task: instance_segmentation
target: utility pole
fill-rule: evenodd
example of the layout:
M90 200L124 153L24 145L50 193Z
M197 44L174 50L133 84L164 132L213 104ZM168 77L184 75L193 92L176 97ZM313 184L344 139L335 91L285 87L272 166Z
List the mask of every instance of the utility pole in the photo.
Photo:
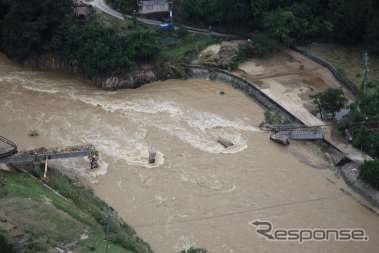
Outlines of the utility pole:
M111 223L110 225L111 221L112 223L112 218L111 213L108 213L106 221L105 236L105 241L106 239L105 246L105 253L108 253L109 245L109 237Z
M369 58L367 50L366 50L363 55L364 74L363 81L362 86L363 84L363 94L366 95L367 93L369 73Z
M170 19L170 23L173 24L173 14L174 4L174 0L169 0L168 5L169 3L169 11Z

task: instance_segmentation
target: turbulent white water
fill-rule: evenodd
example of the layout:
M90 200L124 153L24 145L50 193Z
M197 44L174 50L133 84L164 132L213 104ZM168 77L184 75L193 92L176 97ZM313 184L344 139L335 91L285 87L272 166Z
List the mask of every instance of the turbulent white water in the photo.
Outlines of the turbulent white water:
M100 127L100 119L95 119L98 123L92 124L90 128L76 127L71 135L64 135L57 133L57 129L51 129L48 133L51 139L55 138L62 145L68 145L76 143L79 138L81 142L94 144L102 154L111 157L116 160L123 160L129 164L149 168L158 167L164 164L164 154L159 149L146 142L146 128L156 128L165 132L169 135L202 151L213 153L226 153L231 154L243 151L247 148L247 142L243 132L258 132L257 128L241 120L231 120L215 113L200 111L186 107L186 105L157 96L151 97L145 95L129 98L127 92L112 92L102 91L89 86L78 85L77 80L51 79L43 73L30 71L21 71L17 70L3 74L0 78L3 89L11 89L15 95L20 94L21 88L35 92L51 95L50 99L67 98L76 102L80 101L97 109L102 109L106 113L114 113L122 117L126 124L133 122L136 127L131 130L121 125L115 125L110 122L102 122ZM40 128L47 123L55 120L55 116L48 118L42 113L36 120L36 128ZM147 158L151 147L157 151L156 164L149 164ZM221 137L233 142L234 146L226 149L216 141ZM11 98L1 100L2 108L7 107L10 111L15 110ZM74 127L69 119L60 118L68 129ZM100 174L105 174L107 166L105 162ZM67 167L71 162L63 162ZM103 133L112 133L107 136Z

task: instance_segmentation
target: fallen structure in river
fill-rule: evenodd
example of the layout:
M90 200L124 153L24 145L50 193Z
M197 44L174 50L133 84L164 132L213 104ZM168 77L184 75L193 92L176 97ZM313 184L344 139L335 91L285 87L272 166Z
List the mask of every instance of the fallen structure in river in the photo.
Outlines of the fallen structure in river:
M88 157L90 164L90 168L93 169L98 167L97 163L99 154L98 153L93 145L85 145L71 146L60 148L40 148L24 151L18 151L17 145L4 137L0 137L0 164L14 164L37 163L45 163L45 175L46 177L47 164L48 160L65 159L81 157Z
M283 135L279 133L274 133L270 135L270 140L271 140L275 142L283 145L288 145L290 144L289 137L287 135Z
M289 145L290 143L289 139L290 140L323 140L325 136L325 132L323 128L321 127L309 127L289 126L283 125L281 126L272 126L271 125L270 130L274 132L269 136L271 140L284 145Z
M228 148L234 146L234 143L224 138L221 138L221 137L216 141L225 148Z

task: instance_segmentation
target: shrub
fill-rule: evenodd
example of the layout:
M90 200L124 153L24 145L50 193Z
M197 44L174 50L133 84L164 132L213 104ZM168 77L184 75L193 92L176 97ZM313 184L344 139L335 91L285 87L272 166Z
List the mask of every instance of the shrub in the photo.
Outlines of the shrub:
M377 189L379 189L379 160L375 160L373 161L367 161L361 166L360 171L359 178L366 182Z
M229 68L233 69L237 68L239 64L249 59L249 58L258 57L264 57L272 53L273 51L273 43L272 39L267 36L263 34L257 34L252 39L247 42L241 43L238 47L238 51L236 55L232 58Z
M2 251L0 252L14 253L16 252L13 248L8 242L6 238L2 235L0 233L0 248Z
M322 116L326 114L332 114L333 118L335 118L335 114L339 111L345 106L348 101L345 96L343 90L341 89L328 88L328 89L315 95L313 95L309 96L313 99L313 103L318 106L321 116Z
M290 121L282 116L274 112L268 111L267 110L264 114L265 118L265 123L272 125L290 124Z

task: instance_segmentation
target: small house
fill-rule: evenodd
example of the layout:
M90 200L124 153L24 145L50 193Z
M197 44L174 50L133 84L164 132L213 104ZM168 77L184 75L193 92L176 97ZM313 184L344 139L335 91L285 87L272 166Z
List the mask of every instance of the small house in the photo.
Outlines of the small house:
M146 14L161 13L165 13L170 11L170 5L169 0L139 0L137 1L138 5L138 13L141 14Z
M93 7L83 2L83 0L73 0L73 4L74 12L75 17L76 17L81 20L87 20L93 13L94 12Z

